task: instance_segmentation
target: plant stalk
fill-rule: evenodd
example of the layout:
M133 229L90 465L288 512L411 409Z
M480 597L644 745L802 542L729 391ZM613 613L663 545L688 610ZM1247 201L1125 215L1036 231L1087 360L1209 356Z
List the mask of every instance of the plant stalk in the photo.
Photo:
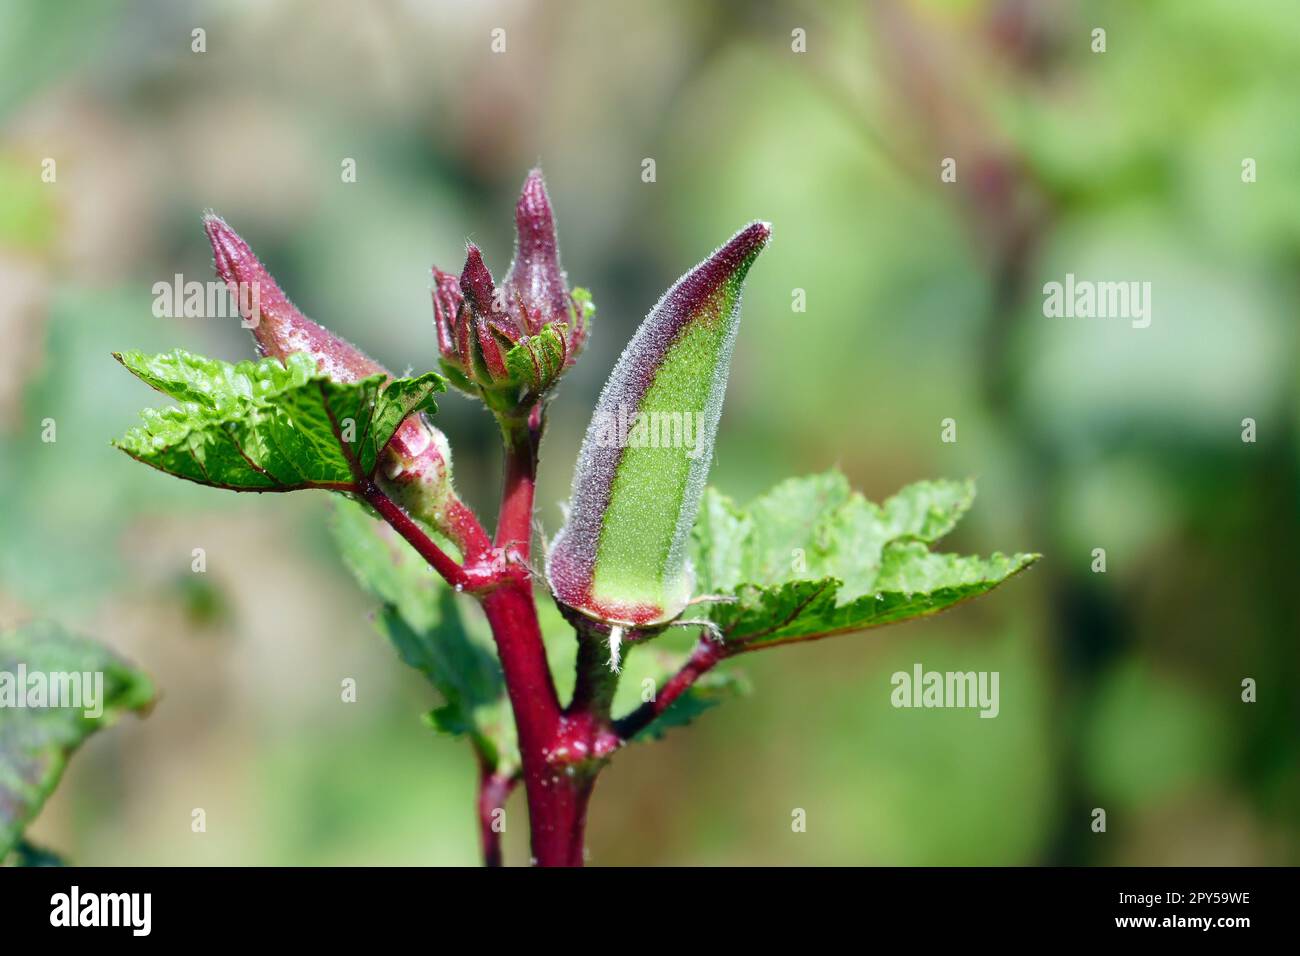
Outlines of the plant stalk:
M454 560L433 541L417 523L372 480L367 478L360 483L359 493L381 516L395 530L450 584L460 590L472 583L464 568Z
M543 413L540 403L521 419L500 419L505 449L505 477L495 539L497 553L508 557L499 585L480 597L495 639L516 724L529 816L533 862L540 866L582 866L587 805L594 782L594 771L570 764L560 752L568 728L548 664L537 615L530 571L525 565L530 555L534 491Z
M540 865L565 865L553 862L552 850L559 810L553 806L562 775L547 759L558 729L561 714L558 697L545 655L529 577L522 571L510 581L483 596L482 605L497 645L507 692L515 718L529 812L534 856Z
M512 550L526 560L530 554L536 472L544 414L542 406L539 402L522 418L498 418L505 447L505 476L500 511L496 530L495 545L508 552Z
M361 495L452 585L479 598L495 641L515 722L522 766L522 778L528 804L533 862L541 866L582 866L586 813L597 772L619 743L608 716L616 675L604 675L593 683L580 675L578 692L568 710L561 708L542 638L528 562L531 548L533 500L543 415L540 404L520 418L499 418L505 447L505 477L494 545L488 552L469 555L463 567L442 551L415 521L370 480L360 484ZM493 812L500 807L516 781L498 775L486 762L480 766L478 813L485 862L491 867L501 863L500 839L493 827ZM592 657L583 672L589 679L605 666Z
M630 740L662 714L701 677L710 670L726 656L727 652L724 646L706 636L701 637L688 659L659 692L653 700L645 703L615 724L615 730L622 741Z

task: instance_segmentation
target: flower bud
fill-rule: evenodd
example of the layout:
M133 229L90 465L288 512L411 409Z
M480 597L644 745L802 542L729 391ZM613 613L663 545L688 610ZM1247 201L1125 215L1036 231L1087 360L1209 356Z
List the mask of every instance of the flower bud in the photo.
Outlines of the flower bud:
M433 303L442 368L452 383L483 398L494 411L509 414L528 409L551 389L565 369L573 363L587 339L588 323L594 308L584 290L570 290L560 265L554 219L540 170L534 169L526 179L516 209L516 244L514 260L502 285L498 288L476 245L468 244L465 266L459 278L434 268Z
M526 179L516 208L516 241L514 258L504 284L506 306L519 327L530 335L537 335L546 324L569 323L573 306L565 275L559 264L558 242L553 214L540 169L533 169ZM569 350L575 354L585 340L585 317L579 314L568 338Z
M458 277L434 267L432 271L434 282L432 296L441 367L450 382L457 387L472 394L476 394L476 388L468 371L473 364L467 361L462 364L460 333L461 310L466 308Z
M555 598L565 607L610 626L645 628L661 627L679 616L692 596L693 578L687 557L687 543L705 486L739 318L741 285L750 267L770 237L770 224L757 222L746 227L674 285L647 316L620 357L601 394L580 453L567 517L548 554L547 577Z
M354 346L306 317L292 304L243 239L219 217L211 213L204 218L205 229L213 249L216 272L238 297L245 324L251 328L260 354L282 360L296 352L308 353L316 362L319 370L338 382L350 382L378 374L393 377L387 369ZM420 414L409 416L396 431L380 458L375 477L384 490L416 518L441 531L464 551L480 546L477 521L457 497L452 486L450 449L444 434Z
M493 279L476 246L471 242L467 247L466 262L460 278L460 284L464 299L461 312L463 323L458 332L462 343L460 359L483 387L495 389L515 386L506 359L509 352L528 334L515 326L511 316L497 308L498 293Z
M357 348L306 317L291 303L243 239L218 216L209 214L204 217L205 230L212 246L216 271L238 301L245 325L251 328L260 355L282 359L295 352L305 352L313 356L322 372L339 381L354 381L387 370Z

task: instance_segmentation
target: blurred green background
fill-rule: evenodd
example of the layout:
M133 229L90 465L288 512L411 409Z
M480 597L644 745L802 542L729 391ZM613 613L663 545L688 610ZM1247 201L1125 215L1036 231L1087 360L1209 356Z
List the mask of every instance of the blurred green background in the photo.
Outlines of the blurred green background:
M45 616L106 641L151 673L164 695L149 720L130 719L87 744L30 835L83 864L474 864L473 760L466 744L433 736L418 719L437 700L384 643L327 537L327 496L237 496L186 485L137 465L108 446L155 398L109 358L112 349L182 347L235 361L252 353L236 322L151 316L154 282L211 277L200 212L213 207L242 232L301 308L398 370L435 368L428 267L458 271L468 236L500 275L511 256L512 201L529 166L544 164L571 282L591 288L599 309L593 343L556 398L543 454L540 516L553 534L593 397L638 320L679 274L752 217L772 220L776 239L752 272L712 482L743 501L785 476L840 466L874 500L923 477L977 475L981 495L950 549L1043 551L1045 560L993 596L930 621L743 658L755 692L615 761L596 789L588 841L593 864L1251 864L1300 862L1300 716L1297 601L1300 216L1300 7L1291 0L1120 3L1011 0L827 3L76 2L0 1L0 623ZM1001 716L891 708L889 674L919 661L928 669L1001 671ZM1065 276L1153 282L1152 326L1043 317L1042 285ZM450 395L438 417L453 443L460 491L491 519L500 459L490 418ZM507 858L527 859L522 794L510 802ZM341 678L358 679L358 703L340 703ZM190 572L192 548L207 550L207 574ZM940 182L942 158L957 159L957 183ZM958 442L940 442L940 420L957 420ZM1107 833L1091 832L1092 807L1107 809ZM207 833L190 832L193 807L206 809ZM1245 677L1258 681L1258 703L1240 701ZM791 832L793 809L807 811L807 833ZM1092 573L1093 548L1106 549L1107 572ZM56 159L57 182L41 182L44 158ZM1244 158L1256 160L1258 182L1242 183ZM641 181L643 158L656 159L656 182ZM341 182L343 159L356 160L356 183ZM1245 417L1257 421L1258 441L1241 441Z

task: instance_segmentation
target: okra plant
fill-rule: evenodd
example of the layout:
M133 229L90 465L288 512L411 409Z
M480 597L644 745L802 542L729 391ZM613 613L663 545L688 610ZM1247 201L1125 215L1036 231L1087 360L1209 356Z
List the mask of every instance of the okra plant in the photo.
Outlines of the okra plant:
M459 275L432 269L432 303L436 337L412 362L429 364L436 346L439 371L400 378L296 309L235 230L214 214L204 219L218 274L236 293L261 359L231 364L178 350L154 356L126 350L115 356L127 370L177 403L143 412L143 421L116 443L127 454L170 475L240 493L324 490L342 498L331 521L344 561L382 604L376 620L406 662L424 672L444 701L427 719L436 730L468 738L480 766L478 810L485 862L499 864L503 802L520 781L526 792L533 860L540 865L580 865L588 800L601 769L625 746L686 722L740 683L728 666L741 655L929 615L990 590L1031 564L1036 555L959 556L930 550L971 505L974 489L968 481L920 481L878 506L852 491L836 471L786 481L743 508L706 484L740 317L742 282L773 235L767 222L747 224L676 282L650 311L617 362L601 394L583 441L564 522L543 554L535 552L534 489L549 400L591 334L595 308L587 291L570 287L560 264L554 216L539 170L526 178L516 209L515 258L499 284L472 243ZM484 404L504 439L504 480L495 528L491 533L455 491L449 442L430 420L447 385ZM693 651L674 655L655 640L681 627L699 634ZM553 666L563 660L573 669L572 694L561 700ZM616 691L635 672L635 706L616 712Z

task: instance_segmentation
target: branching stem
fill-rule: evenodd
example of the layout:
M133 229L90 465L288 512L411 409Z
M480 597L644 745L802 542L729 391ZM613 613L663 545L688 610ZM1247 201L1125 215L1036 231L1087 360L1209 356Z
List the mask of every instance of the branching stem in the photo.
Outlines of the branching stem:
M725 647L706 635L701 638L685 663L657 694L654 700L642 704L639 708L615 723L614 727L620 739L627 742L662 714L701 677L728 655Z
M534 495L538 454L543 423L544 410L540 402L523 418L499 420L505 447L505 478L495 540L496 547L513 552L527 561L530 554Z
M586 811L597 773L620 743L608 713L618 678L593 657L579 677L578 691L567 710L561 706L545 652L529 567L535 481L544 410L538 405L522 418L500 420L505 448L505 477L494 546L466 556L465 565L457 563L398 505L370 479L359 482L359 493L452 586L479 599L492 631L516 725L522 768L521 776L528 802L533 861L542 866L582 866ZM492 827L496 811L519 778L502 776L481 757L478 811L485 863L490 866L501 863L500 836Z
M443 551L417 523L370 479L364 478L358 492L384 519L391 526L451 585L460 590L464 590L471 585L471 579L464 568Z

